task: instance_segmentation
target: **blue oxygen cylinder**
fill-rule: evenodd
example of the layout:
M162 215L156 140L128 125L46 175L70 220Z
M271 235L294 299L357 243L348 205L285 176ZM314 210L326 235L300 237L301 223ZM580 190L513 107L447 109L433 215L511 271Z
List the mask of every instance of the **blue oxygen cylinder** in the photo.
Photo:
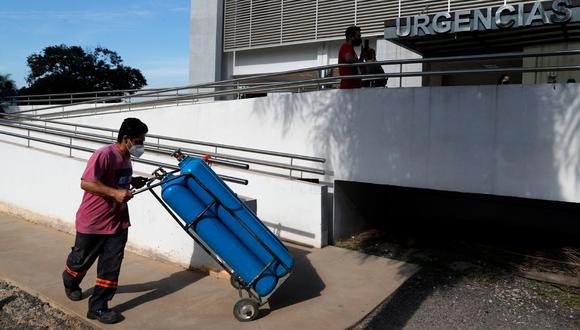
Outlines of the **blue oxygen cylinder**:
M282 263L276 262L270 269L279 277L283 277L292 269L294 261L286 248L279 240L247 207L221 180L213 170L201 159L186 157L179 164L182 173L193 173L203 185L221 200L226 207L231 209L236 216L261 240ZM226 210L220 206L215 212L229 230L251 251L255 254L262 263L267 264L275 258L270 254L251 233L247 230ZM194 179L187 178L187 185L193 193L201 199L206 204L210 203L213 199Z
M267 264L259 258L228 228L216 216L216 205L207 211L204 215L192 228L197 235L247 283L251 282ZM189 225L195 219L213 199L200 200L197 195L188 186L185 176L162 185L162 199ZM273 291L276 286L278 279L273 270L269 269L254 283L253 289L261 296L266 296ZM174 178L170 173L163 180Z

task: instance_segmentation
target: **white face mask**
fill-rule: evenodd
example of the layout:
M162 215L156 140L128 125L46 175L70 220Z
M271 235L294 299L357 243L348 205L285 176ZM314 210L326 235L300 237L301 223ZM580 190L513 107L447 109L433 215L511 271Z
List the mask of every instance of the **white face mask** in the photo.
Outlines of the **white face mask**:
M133 145L133 146L129 148L129 152L132 156L136 158L140 158L144 153L145 152L145 148L144 145Z

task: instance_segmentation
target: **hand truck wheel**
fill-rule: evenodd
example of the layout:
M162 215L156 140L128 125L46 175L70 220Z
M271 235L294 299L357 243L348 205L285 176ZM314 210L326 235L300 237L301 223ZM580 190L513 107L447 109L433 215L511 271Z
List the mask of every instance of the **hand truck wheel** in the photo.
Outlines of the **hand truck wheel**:
M250 298L242 298L236 302L233 309L233 313L236 319L241 322L247 322L255 320L258 316L259 312L259 305L254 299Z

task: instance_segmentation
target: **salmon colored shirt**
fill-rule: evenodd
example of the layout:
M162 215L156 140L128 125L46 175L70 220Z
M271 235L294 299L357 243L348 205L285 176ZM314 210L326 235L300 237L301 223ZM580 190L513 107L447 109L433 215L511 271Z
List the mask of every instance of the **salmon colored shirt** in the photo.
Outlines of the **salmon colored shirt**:
M79 233L88 234L114 234L121 230L130 227L128 207L126 203L117 203L115 200L108 197L101 197L85 191L83 197L81 204L76 215L76 229ZM99 149L90 157L81 179L86 181L92 182L99 181L108 187L129 189L132 176L132 168L130 156L123 154L114 143Z

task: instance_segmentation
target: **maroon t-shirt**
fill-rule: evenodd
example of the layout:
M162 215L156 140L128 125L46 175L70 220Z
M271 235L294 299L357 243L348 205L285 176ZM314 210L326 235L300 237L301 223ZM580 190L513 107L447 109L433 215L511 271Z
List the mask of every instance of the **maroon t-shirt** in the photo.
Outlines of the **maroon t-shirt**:
M113 234L130 226L128 208L126 203L118 203L113 199L106 197L101 197L85 191L83 197L81 204L76 215L76 228L79 233L88 234ZM99 181L108 187L129 189L132 176L132 168L130 156L123 154L114 143L99 149L90 157L81 179L92 182Z
M339 50L338 63L341 64L347 64L346 58L348 54L351 54L353 58L357 59L357 55L355 50L353 46L347 43L343 43ZM342 79L340 85L340 89L361 88L362 86L362 79ZM357 67L340 67L339 70L340 75L343 76L358 75L359 73Z

